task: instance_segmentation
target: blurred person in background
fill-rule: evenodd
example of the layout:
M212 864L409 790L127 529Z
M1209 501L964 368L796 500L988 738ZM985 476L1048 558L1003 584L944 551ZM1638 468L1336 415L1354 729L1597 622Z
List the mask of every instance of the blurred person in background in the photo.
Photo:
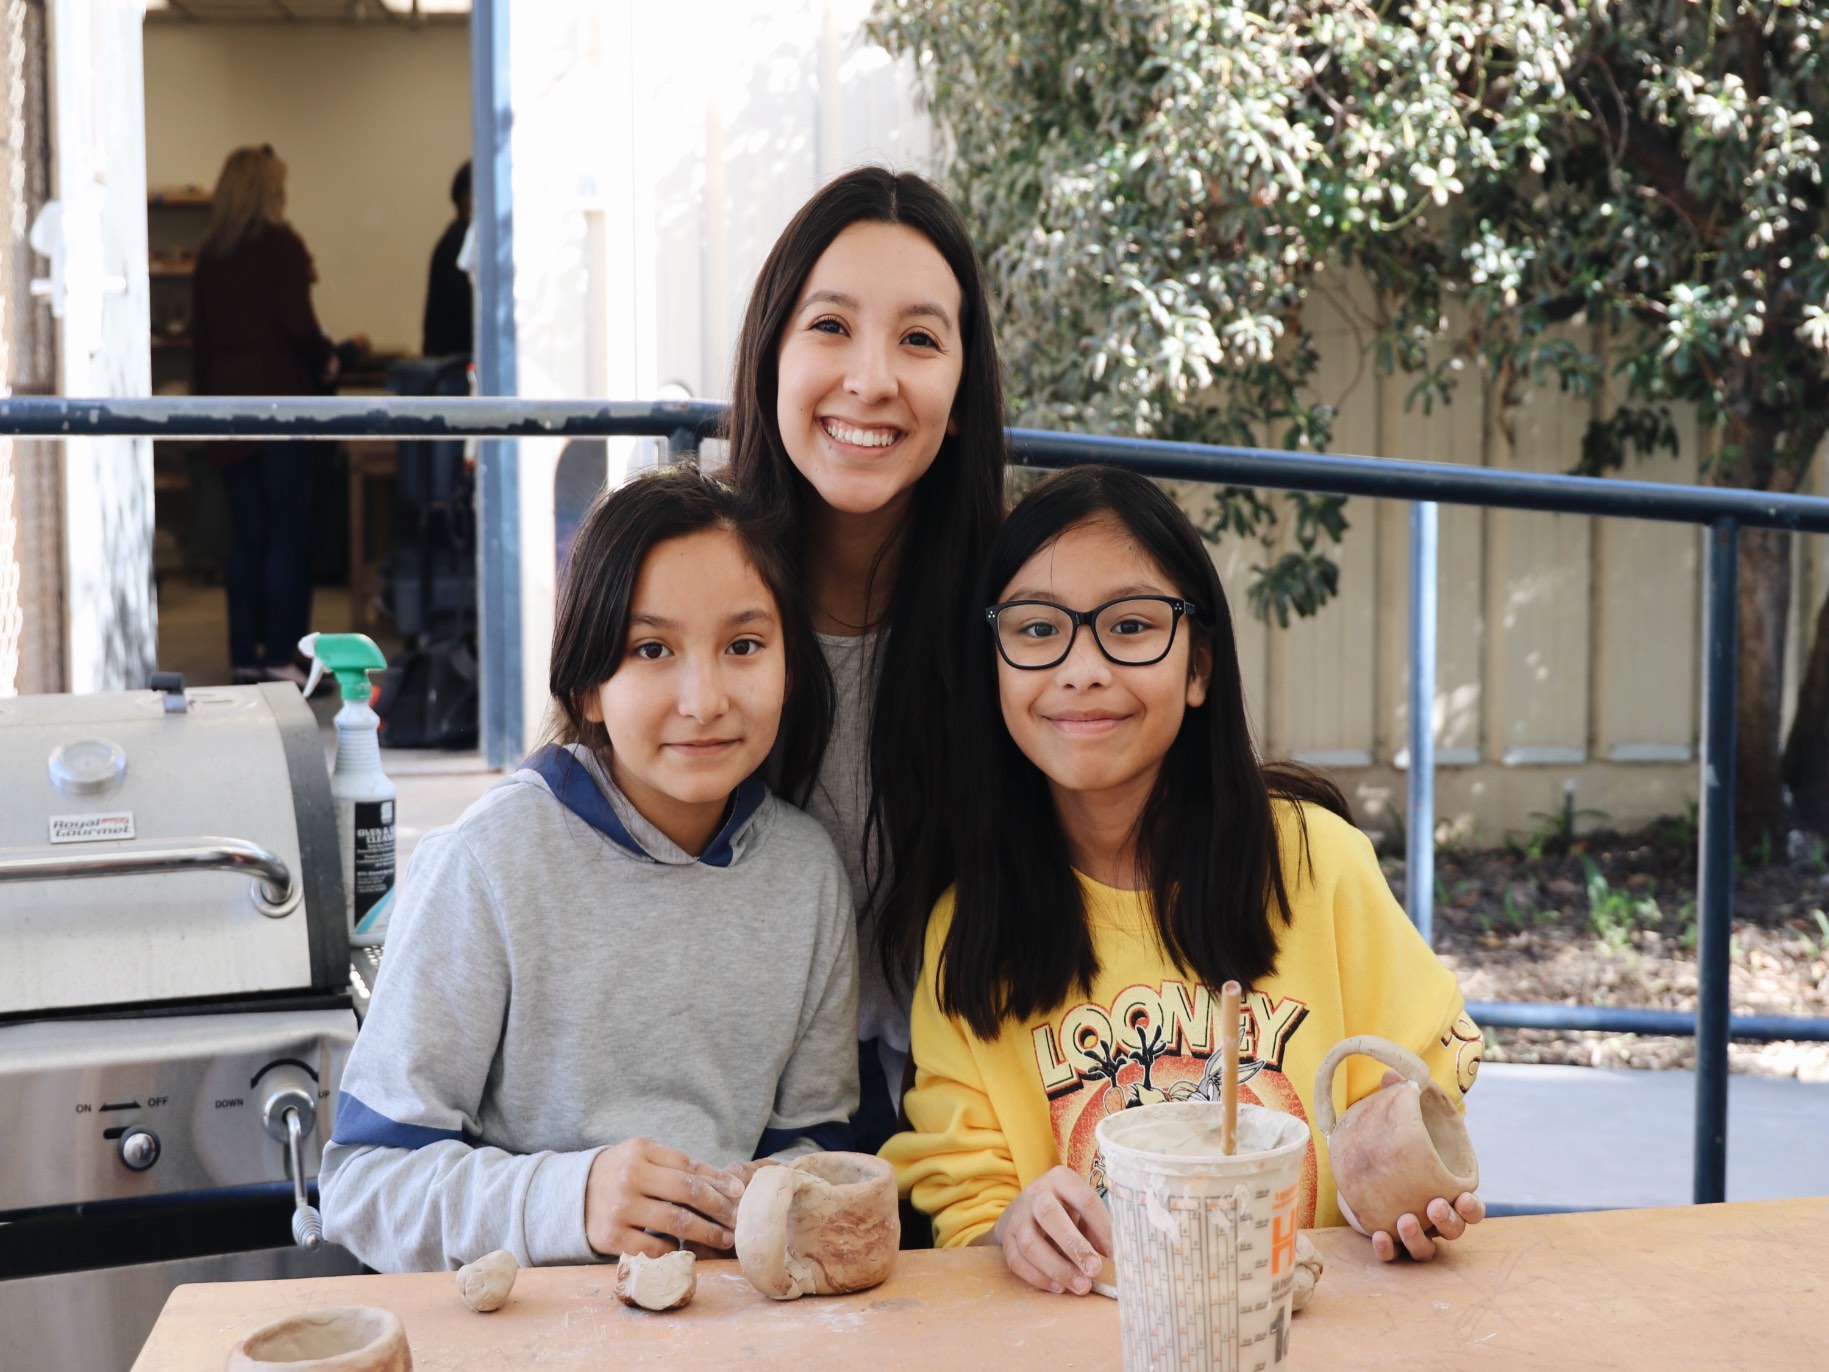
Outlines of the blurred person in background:
M303 241L284 219L286 166L269 145L238 148L227 157L213 194L210 217L193 278L193 394L228 396L315 395L332 386L339 372L338 349L317 322L310 295L317 274ZM311 605L311 534L314 446L303 440L213 443L209 454L223 472L232 526L227 576L230 661L235 682L305 679L294 657L298 640L308 631ZM364 352L368 341L358 334L343 351Z
M449 190L456 216L442 234L431 259L422 329L422 356L429 358L472 355L474 304L470 277L460 265L460 255L472 219L471 164L468 160L457 170Z

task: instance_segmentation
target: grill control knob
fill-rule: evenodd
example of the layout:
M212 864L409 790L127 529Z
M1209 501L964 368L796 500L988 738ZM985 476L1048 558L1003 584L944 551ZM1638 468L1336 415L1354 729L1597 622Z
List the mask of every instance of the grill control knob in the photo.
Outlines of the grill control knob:
M118 1149L122 1161L130 1170L145 1171L154 1165L159 1158L161 1145L158 1137L152 1130L136 1125L121 1136Z

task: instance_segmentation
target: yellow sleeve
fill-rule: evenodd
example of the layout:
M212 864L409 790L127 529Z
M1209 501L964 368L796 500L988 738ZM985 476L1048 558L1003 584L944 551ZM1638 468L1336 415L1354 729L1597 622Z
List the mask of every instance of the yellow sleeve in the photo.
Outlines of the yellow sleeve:
M953 911L951 891L939 901L930 919L923 964L911 1011L911 1051L916 1067L915 1084L903 1100L911 1128L890 1138L880 1154L896 1168L899 1189L933 1219L937 1247L963 1246L989 1231L1022 1188L1009 1144L983 1082L973 1047L978 1042L968 1026L941 1013L937 1000L935 971Z
M1318 865L1324 847L1332 850L1335 878L1334 909L1346 1035L1376 1034L1410 1049L1426 1062L1431 1075L1464 1110L1466 1093L1477 1075L1483 1044L1481 1033L1465 1012L1464 999L1454 976L1417 932L1386 883L1368 839L1336 817L1310 809L1307 816ZM1350 1104L1377 1089L1383 1069L1367 1058L1349 1059L1347 1099Z

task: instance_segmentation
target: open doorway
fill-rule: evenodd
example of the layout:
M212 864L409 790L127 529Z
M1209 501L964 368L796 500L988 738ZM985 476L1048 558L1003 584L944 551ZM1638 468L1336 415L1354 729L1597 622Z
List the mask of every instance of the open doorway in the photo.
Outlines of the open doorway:
M310 256L310 299L322 332L337 345L334 380L317 379L318 394L465 394L467 341L426 325L433 253L443 245L447 277L462 216L456 174L471 155L468 4L367 0L170 0L149 6L144 36L152 382L155 395L224 390L205 358L222 356L222 330L198 324L198 265L226 158L237 148L268 149L284 171L284 218ZM455 444L354 440L294 447L281 465L284 475L260 487L250 463L274 460L249 446L171 442L154 445L158 663L198 685L296 670L289 630L274 634L265 626L267 580L249 588L245 536L236 562L236 531L277 501L280 519L309 504L309 538L282 572L310 588L303 630L367 632L397 662L450 641L475 640L474 522L465 461ZM396 730L405 745L472 746L474 719L466 737L460 725ZM236 578L240 621L231 633L229 582ZM259 393L303 393L299 386L258 385ZM257 611L251 648L246 608L252 595ZM271 558L255 573L263 580L277 574ZM424 359L429 342L446 364Z

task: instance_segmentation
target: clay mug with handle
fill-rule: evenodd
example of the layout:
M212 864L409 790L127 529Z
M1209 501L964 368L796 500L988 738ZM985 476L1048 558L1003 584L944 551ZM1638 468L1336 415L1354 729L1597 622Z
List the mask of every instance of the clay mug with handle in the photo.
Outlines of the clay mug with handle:
M1424 1062L1408 1049L1377 1036L1365 1035L1344 1039L1333 1048L1318 1067L1314 1096L1318 1128L1328 1142L1336 1187L1366 1234L1385 1231L1395 1235L1398 1217L1409 1212L1426 1221L1428 1202L1439 1196L1449 1201L1478 1188L1478 1163L1465 1123L1449 1094L1432 1079ZM1352 1055L1368 1055L1404 1076L1405 1081L1379 1090L1355 1103L1336 1121L1333 1082L1338 1065Z

